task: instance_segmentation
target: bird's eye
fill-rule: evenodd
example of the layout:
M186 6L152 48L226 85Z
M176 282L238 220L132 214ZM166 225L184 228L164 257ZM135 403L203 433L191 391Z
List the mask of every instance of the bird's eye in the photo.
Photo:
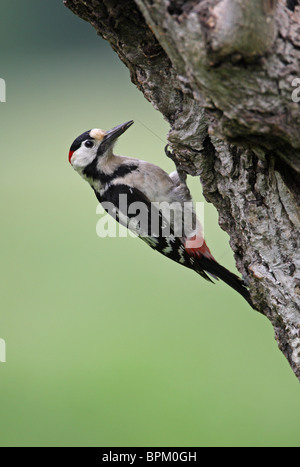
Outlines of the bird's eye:
M95 145L94 144L91 140L87 140L85 143L85 147L87 148L91 148Z

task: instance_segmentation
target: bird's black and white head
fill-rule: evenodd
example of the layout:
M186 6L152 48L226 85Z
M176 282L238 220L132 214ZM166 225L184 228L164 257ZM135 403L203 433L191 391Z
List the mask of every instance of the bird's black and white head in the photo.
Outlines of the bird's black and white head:
M135 122L129 121L106 132L106 131L99 129L93 129L85 132L75 139L69 151L69 161L76 171L83 173L85 169L92 165L97 165L99 160L106 156L112 155L113 147L119 137Z

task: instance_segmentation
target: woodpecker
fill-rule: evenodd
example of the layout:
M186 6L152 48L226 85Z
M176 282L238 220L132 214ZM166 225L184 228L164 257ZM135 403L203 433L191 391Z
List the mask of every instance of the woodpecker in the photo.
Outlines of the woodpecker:
M212 255L204 239L202 227L196 216L191 196L184 177L180 170L176 170L169 175L160 167L142 160L129 157L115 155L113 151L116 141L135 122L129 121L108 131L93 129L85 132L76 138L70 148L69 155L69 161L72 166L91 186L98 200L107 212L113 216L116 220L133 231L150 247L176 262L193 270L207 280L213 282L212 278L216 280L220 279L230 286L244 297L251 306L253 306L249 292L243 280L218 263ZM170 156L169 152L166 148L166 153Z

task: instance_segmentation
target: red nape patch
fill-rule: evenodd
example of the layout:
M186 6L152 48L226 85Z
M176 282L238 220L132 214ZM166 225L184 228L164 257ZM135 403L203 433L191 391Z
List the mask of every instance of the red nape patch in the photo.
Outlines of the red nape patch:
M69 154L69 161L71 164L71 159L74 152L75 151L70 151Z

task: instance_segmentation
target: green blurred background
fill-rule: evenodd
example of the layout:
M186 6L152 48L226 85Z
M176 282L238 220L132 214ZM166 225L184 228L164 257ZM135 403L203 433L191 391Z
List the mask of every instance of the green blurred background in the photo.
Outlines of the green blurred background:
M95 127L108 129L132 118L137 123L120 139L118 153L141 157L170 171L174 169L163 153L168 125L130 82L128 71L106 43L98 37L91 26L79 19L64 7L61 0L1 0L1 77L7 82L7 102L0 104L1 128L1 301L0 335L7 343L7 363L0 363L0 445L6 446L300 446L300 403L299 384L276 345L272 328L267 319L255 312L230 288L220 283L214 286L204 281L198 276L155 253L142 242L133 238L98 238L96 234L97 202L91 189L72 169L67 159L70 143L83 131ZM234 263L226 234L219 229L214 207L205 205L205 233L214 256L234 271ZM203 202L200 183L189 179L195 199Z

